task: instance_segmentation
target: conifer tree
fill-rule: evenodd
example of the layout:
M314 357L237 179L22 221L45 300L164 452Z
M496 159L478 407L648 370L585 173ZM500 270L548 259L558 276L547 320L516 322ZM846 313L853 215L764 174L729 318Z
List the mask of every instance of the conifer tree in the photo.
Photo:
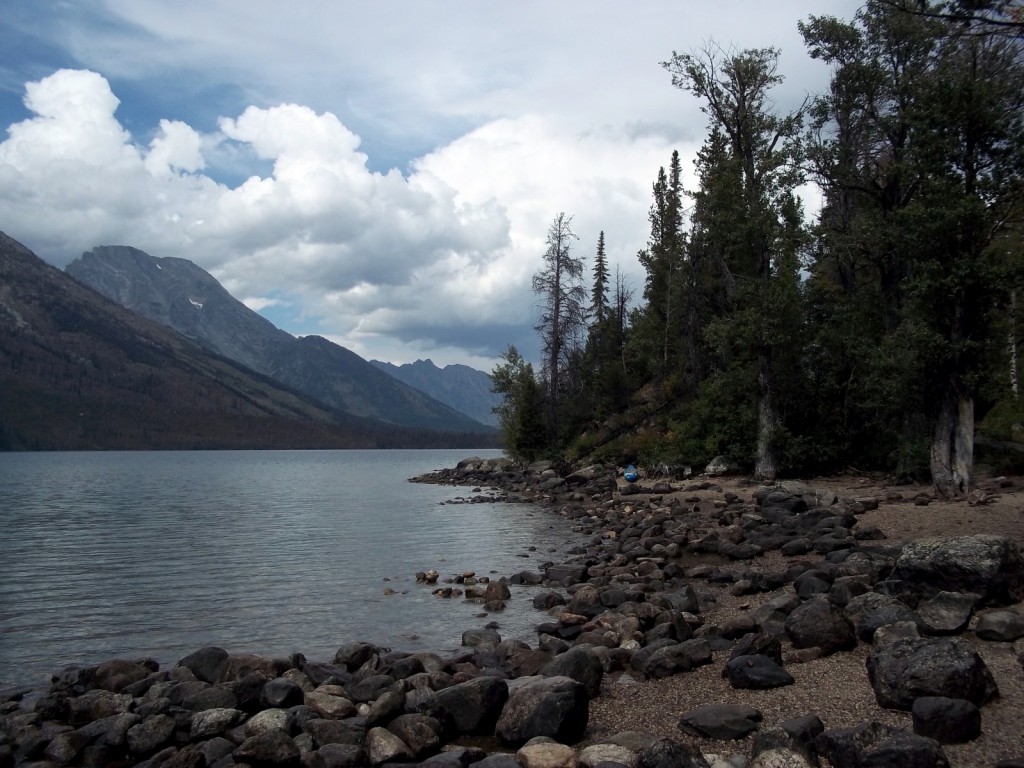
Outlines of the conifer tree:
M873 382L890 398L898 392L893 408L904 414L902 444L927 444L927 464L936 488L945 495L965 494L971 488L976 384L989 307L999 302L998 256L992 244L1006 228L1008 215L1022 200L1024 79L1022 39L978 28L968 19L950 20L943 17L956 4L920 2L914 5L873 0L865 5L851 24L816 16L800 26L812 54L833 67L831 90L814 104L815 125L820 129L811 153L826 194L822 247L812 273L819 284L832 276L865 314L875 298L882 311L876 349L899 351L900 366L889 365L892 354L876 359Z
M533 276L532 287L537 296L540 316L536 329L540 333L544 364L543 376L546 384L546 404L548 439L553 442L558 438L560 405L565 405L572 394L566 387L579 381L578 371L573 368L579 364L586 324L586 291L582 282L584 265L583 260L572 255L572 241L578 239L571 227L572 218L563 212L556 216L549 228L542 268Z
M712 135L720 138L721 166L727 170L736 188L725 209L717 214L731 219L734 232L722 257L730 280L744 292L742 298L730 302L734 322L724 331L752 355L757 414L757 437L755 455L755 475L761 479L773 480L780 467L783 431L775 358L788 341L783 334L796 331L779 322L774 305L783 286L791 286L795 280L794 261L782 258L784 244L792 242L794 190L802 180L799 168L800 150L798 135L803 110L779 117L770 111L769 91L783 81L777 72L778 50L760 48L730 54L713 47L697 54L676 54L662 65L671 73L673 84L700 98L709 117Z

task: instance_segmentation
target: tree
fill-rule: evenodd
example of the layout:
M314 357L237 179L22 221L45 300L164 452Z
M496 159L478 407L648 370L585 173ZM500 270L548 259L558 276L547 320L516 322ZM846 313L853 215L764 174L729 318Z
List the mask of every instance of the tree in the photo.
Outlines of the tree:
M591 296L591 306L590 310L592 322L598 325L605 320L609 312L608 299L608 286L609 274L605 246L605 235L603 229L599 234L593 271L593 284Z
M572 218L563 212L556 216L549 229L546 242L548 247L543 257L543 266L533 277L532 284L533 292L539 296L540 319L535 328L540 334L544 365L543 375L546 385L546 404L548 439L553 442L558 436L560 402L567 393L563 391L564 385L574 378L568 376L570 366L578 362L586 328L586 291L582 282L583 260L572 255L572 241L578 239L571 227Z
M618 411L625 407L628 395L628 387L624 354L627 311L630 295L617 265L614 289L609 301L609 273L605 248L605 240L603 230L599 235L594 267L590 324L583 358L585 394L583 405L589 416L601 417Z
M509 455L529 461L536 459L543 451L546 445L544 421L542 415L542 392L535 375L532 365L524 360L514 345L510 345L502 355L504 362L491 370L492 391L503 396L502 403L494 408L494 412L498 415L503 447Z
M712 134L721 137L739 189L730 212L737 233L723 259L733 280L744 290L744 306L755 314L744 325L755 360L758 424L755 457L755 476L772 481L778 472L781 454L782 420L776 391L777 379L773 359L782 341L775 333L780 324L768 322L773 316L772 300L778 281L793 282L792 263L781 258L780 243L792 239L786 230L794 224L791 214L794 191L802 179L799 167L800 153L799 134L803 110L779 117L769 110L769 91L783 80L777 72L778 51L774 49L754 49L729 54L714 46L696 54L676 54L662 65L671 73L673 85L691 93L704 101L703 111L709 116Z
M982 36L998 35L1003 36L1024 36L1024 4L1019 0L948 0L944 2L930 3L923 0L908 3L904 0L880 0L881 3L896 11L913 15L921 18L944 21L959 32Z
M678 151L673 151L668 173L661 167L652 189L654 199L649 215L651 230L647 248L638 253L638 259L647 272L644 289L645 308L638 315L637 332L644 350L658 361L652 372L657 379L666 380L678 366L683 297L680 290L685 244L685 234L683 230L682 184L681 165Z
M823 259L813 269L819 281L830 274L865 307L877 296L883 312L878 348L899 349L903 359L904 391L896 406L905 414L904 423L914 425L913 413L928 425L928 464L936 489L945 496L965 494L972 485L974 416L980 362L991 307L1001 292L994 243L1022 198L1024 63L1020 37L978 33L974 22L946 18L954 4L873 1L866 4L852 24L816 17L800 27L813 55L833 65L831 90L814 104L814 124L819 133L810 155L826 194Z

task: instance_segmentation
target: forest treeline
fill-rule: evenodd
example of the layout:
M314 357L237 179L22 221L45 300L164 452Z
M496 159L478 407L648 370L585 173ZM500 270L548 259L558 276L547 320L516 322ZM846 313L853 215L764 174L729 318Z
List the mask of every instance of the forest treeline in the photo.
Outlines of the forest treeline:
M588 270L569 215L560 212L550 225L543 265L534 277L542 358L537 369L511 346L491 375L505 402L499 411L506 450L523 459L543 457L699 465L720 454L760 479L858 468L931 480L945 496L963 495L972 487L976 434L1006 441L1018 437L1024 414L1018 393L1016 340L1024 261L1024 9L1020 0L868 0L851 21L815 15L798 24L810 56L831 70L830 87L787 114L777 111L771 92L780 84L777 49L726 50L713 44L662 62L674 86L699 100L708 119L708 132L695 160L696 189L684 189L680 157L675 151L654 179L649 241L637 257L647 273L643 286L630 286L608 262L603 231ZM810 181L820 189L822 205L813 222L807 219L797 190Z

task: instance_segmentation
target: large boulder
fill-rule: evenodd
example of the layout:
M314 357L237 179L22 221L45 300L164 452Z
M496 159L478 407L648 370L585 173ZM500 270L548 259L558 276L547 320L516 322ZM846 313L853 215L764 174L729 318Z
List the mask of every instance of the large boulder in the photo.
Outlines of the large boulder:
M96 688L114 692L122 692L127 687L143 680L151 674L151 670L139 663L123 659L114 659L101 664L96 668L93 683Z
M387 730L394 734L408 747L416 758L436 751L440 744L442 733L442 726L440 722L430 716L415 714L404 714L391 721L387 726Z
M227 667L229 655L225 649L214 646L206 646L186 656L179 661L177 665L188 668L196 678L208 683L216 683L221 680Z
M1017 543L1008 536L978 534L964 537L924 539L908 543L903 549L895 565L892 578L907 583L922 597L929 598L941 591L979 594L981 604L1005 605L1020 601L1024 596L1024 561Z
M785 632L796 648L820 648L825 656L841 650L849 650L856 646L857 640L853 626L843 613L825 597L815 597L805 602L790 613L785 622Z
M653 679L660 679L684 672L711 662L712 654L709 642L702 638L695 638L681 643L673 643L657 649L647 657L640 668L644 675Z
M990 641L1011 642L1024 637L1024 616L1012 610L993 610L985 613L980 616L975 627L975 633L977 637Z
M454 727L461 734L491 734L509 696L507 682L496 677L481 676L471 680L442 689L436 693L436 699L447 712Z
M998 696L998 689L990 671L982 659L967 642L960 638L898 640L884 647L873 650L866 661L868 676L879 705L889 709L911 710L915 699L924 696L939 696L965 699L979 706Z
M603 676L603 667L600 659L595 652L586 648L576 647L558 655L542 668L540 673L545 676L553 677L562 676L568 677L581 683L586 687L588 695L592 698L599 695Z
M567 745L576 742L582 737L589 719L589 696L584 685L567 677L542 677L531 679L520 679L512 691L496 726L496 735L508 744L520 745L538 736L547 736Z
M726 666L725 672L732 687L738 689L764 690L794 684L794 678L772 658L761 654L740 655L729 661Z
M978 738L981 733L981 716L979 708L965 699L924 696L916 699L913 703L912 711L914 732L919 735L934 739L942 744L962 743Z
M300 756L300 750L285 731L280 729L270 729L248 738L237 747L233 754L235 761L245 764L267 766L286 766L298 764Z
M762 715L757 709L739 704L709 704L685 712L681 717L678 726L684 732L697 737L727 740L742 738L758 728Z
M978 595L945 591L941 591L930 598L919 603L917 610L920 627L924 633L934 635L959 634L968 627Z

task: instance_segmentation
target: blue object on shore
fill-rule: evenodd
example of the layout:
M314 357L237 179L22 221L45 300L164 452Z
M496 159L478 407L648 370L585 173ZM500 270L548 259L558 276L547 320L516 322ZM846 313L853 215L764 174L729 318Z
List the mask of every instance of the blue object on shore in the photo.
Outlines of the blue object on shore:
M624 471L624 477L626 481L631 483L637 480L639 476L638 472L635 466L631 464L632 465L628 465Z

